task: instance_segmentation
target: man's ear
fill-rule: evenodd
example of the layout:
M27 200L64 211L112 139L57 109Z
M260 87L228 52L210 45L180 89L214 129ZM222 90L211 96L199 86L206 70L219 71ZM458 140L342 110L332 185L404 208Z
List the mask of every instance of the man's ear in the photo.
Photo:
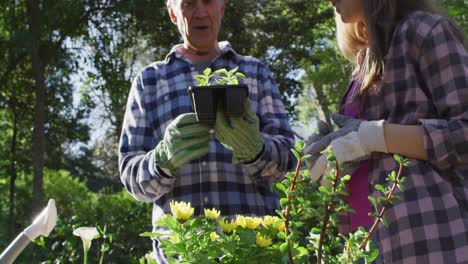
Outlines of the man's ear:
M170 18L173 24L177 25L177 17L174 10L173 6L168 2L166 3L168 4L166 4Z
M223 0L223 3L220 10L221 12L222 17L224 17L226 5L227 5L227 0Z

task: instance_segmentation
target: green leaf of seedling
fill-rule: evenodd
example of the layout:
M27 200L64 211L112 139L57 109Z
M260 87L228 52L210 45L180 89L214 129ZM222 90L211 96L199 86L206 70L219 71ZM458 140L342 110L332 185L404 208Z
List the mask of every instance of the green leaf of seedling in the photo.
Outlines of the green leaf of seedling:
M286 240L286 236L284 232L279 232L277 236L278 236L278 238L282 240Z
M281 206L284 208L289 204L289 202L287 198L281 198L280 201Z
M243 79L244 81L246 78L246 77L243 73L239 72L235 72L237 73L235 75L239 78Z
M210 69L212 68L206 68L203 72L203 73L205 76L209 76L212 70Z
M396 154L394 154L394 159L400 164L402 164L402 157L400 155Z
M156 238L160 236L160 234L158 234L150 232L146 232L142 233L138 236L143 237L145 237Z
M351 176L349 175L344 175L346 176L342 177L342 180L346 182L350 180L351 178Z
M389 176L389 178L390 182L395 183L396 181L396 177L397 175L395 171L392 171Z
M222 74L227 75L228 73L228 71L224 68L220 69L219 69L214 72L214 74Z
M375 209L375 211L378 211L378 206L376 201L374 197L370 196L368 196L368 200L371 202Z
M404 185L399 183L400 184L397 184L398 187L401 191L405 191L405 189Z
M389 225L389 224L388 220L384 217L382 217L381 220L385 227L388 227Z
M387 203L387 199L384 197L380 196L378 199L378 203L381 205L385 205Z
M367 263L371 263L373 261L377 258L379 254L379 250L377 249L373 249L370 253L368 257L366 258L367 262Z
M285 184L281 183L278 183L275 185L278 190L286 194L287 194L287 188Z
M383 193L384 195L385 193L385 189L382 185L378 184L376 186L375 184L375 189Z
M405 167L408 167L413 166L413 163L410 161L405 161L404 164Z
M302 152L304 150L305 144L303 141L298 141L297 143L296 141L295 148L298 152Z
M288 243L284 242L286 243L282 243L280 246L280 250L283 254L287 252L288 250Z
M329 189L323 186L320 186L319 189L319 191L328 195L332 194L331 193L330 190L327 190Z
M291 150L298 160L300 159L300 155L299 152L294 149L291 149Z
M235 68L229 71L229 75L233 75L238 69L238 67Z

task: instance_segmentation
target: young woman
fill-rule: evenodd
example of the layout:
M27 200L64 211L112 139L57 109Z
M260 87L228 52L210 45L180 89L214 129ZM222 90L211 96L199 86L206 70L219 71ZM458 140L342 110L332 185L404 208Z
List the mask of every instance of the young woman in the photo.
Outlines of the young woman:
M401 198L384 214L390 226L380 225L376 233L380 251L385 263L468 263L468 54L463 34L427 0L329 0L335 7L337 18L337 39L340 52L357 66L351 84L343 98L340 113L331 115L340 129L326 136L322 141L328 140L339 163L355 163L365 159L354 173L348 186L350 206L358 212L349 216L351 228L372 223L367 214L370 210L367 199L368 185L385 184L388 174L398 167L391 154L396 153L411 159L413 166L404 169L404 174L407 178L404 191L396 191ZM311 144L324 144L320 140ZM318 149L309 144L308 149ZM375 190L372 195L379 196Z

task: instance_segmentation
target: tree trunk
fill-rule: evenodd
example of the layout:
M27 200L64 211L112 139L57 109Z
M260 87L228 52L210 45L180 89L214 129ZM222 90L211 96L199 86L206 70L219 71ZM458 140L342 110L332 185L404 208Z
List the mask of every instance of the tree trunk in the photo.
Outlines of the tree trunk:
M322 87L315 87L314 85L314 87L316 94L316 98L318 102L321 109L320 108L319 115L320 115L320 112L321 112L323 116L320 116L320 118L321 119L325 119L325 120L331 129L332 125L330 117L329 104L329 103L321 88Z
M32 68L35 84L35 104L34 123L33 146L33 161L34 175L33 184L32 205L31 216L34 217L38 212L41 207L43 200L43 174L45 145L45 103L46 97L44 72L45 66L40 55L40 43L41 25L39 19L39 5L38 0L27 0L27 7L31 34L34 38L32 45L31 55L32 59Z
M9 224L8 235L9 241L13 240L16 235L16 228L15 224L16 220L16 180L17 176L16 159L16 154L17 132L18 127L17 124L17 115L15 103L13 101L13 132L11 144L10 149L10 182L9 205Z

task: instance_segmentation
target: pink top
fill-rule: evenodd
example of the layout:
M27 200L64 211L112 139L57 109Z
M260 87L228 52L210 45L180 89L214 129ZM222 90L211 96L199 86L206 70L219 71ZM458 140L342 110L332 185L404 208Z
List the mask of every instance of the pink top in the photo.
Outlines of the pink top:
M347 183L348 203L351 209L352 209L356 212L349 214L349 218L351 231L355 231L359 226L368 227L373 223L372 218L368 214L371 210L371 205L368 199L369 191L368 187L369 185L368 179L369 171L369 163L367 160L361 162L357 170L351 175L351 180ZM359 82L353 81L348 90L343 110L346 116L367 120L366 117L359 114L358 100L352 100L353 95L357 92L359 86Z

